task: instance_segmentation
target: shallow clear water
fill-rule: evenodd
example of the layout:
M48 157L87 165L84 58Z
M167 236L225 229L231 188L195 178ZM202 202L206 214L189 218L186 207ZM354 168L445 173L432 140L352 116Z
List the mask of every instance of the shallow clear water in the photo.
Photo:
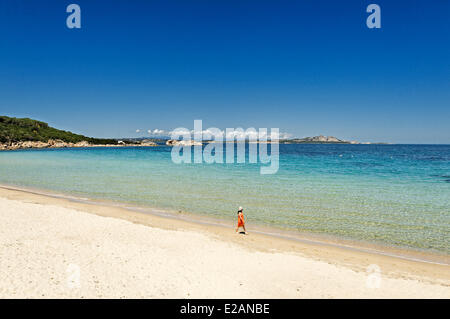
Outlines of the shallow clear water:
M333 235L339 237L450 254L450 145L280 145L280 169L276 175L259 175L260 164L173 164L170 155L171 148L165 147L143 148L106 148L27 150L0 152L0 183L58 191L82 196L128 202L160 208L185 211L234 220L237 206L245 207L246 221L280 228Z

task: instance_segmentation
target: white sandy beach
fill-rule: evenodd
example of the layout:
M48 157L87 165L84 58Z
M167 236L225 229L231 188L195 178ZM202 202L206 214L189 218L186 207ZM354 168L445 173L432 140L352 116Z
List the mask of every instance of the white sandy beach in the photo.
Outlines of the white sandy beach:
M233 229L229 230L231 237L223 236L206 226L184 227L179 222L167 222L174 225L171 230L159 219L144 223L139 221L139 216L126 219L114 218L113 208L103 207L98 208L16 191L2 189L0 193L0 298L286 298L450 298L449 266L418 263L390 258L315 247L297 247L284 243L254 235L245 236L233 234ZM381 271L379 285L376 278L367 276L366 267L375 262ZM274 242L272 250L258 249L258 244ZM317 257L307 254L308 250L315 253ZM331 254L336 255L336 259L328 258Z

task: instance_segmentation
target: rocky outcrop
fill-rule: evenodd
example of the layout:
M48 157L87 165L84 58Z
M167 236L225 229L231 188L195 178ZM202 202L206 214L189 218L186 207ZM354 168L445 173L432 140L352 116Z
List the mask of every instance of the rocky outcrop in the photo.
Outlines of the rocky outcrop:
M280 143L287 144L292 144L311 143L317 143L344 144L360 144L359 142L355 141L348 141L339 139L333 136L326 136L320 135L318 136L301 138L297 138L286 140L281 140Z
M166 145L171 146L187 146L202 145L202 142L200 142L192 140L180 140L182 141L176 140L168 140L166 143Z
M136 146L157 146L159 145L154 142L149 140L144 140L140 142L141 143Z
M324 142L335 143L346 142L344 141L332 136L327 136L319 135L321 136L309 137L308 137L304 139L305 141L316 142Z
M129 144L124 142L117 144L91 144L87 141L83 141L76 143L65 142L61 140L55 140L51 139L47 142L35 141L28 141L16 142L0 144L0 150L10 150L27 149L34 148L38 149L47 148L72 148L95 147L109 147L132 146L157 146L157 144L151 141L143 141L137 144Z
M175 140L167 140L166 143L166 145L171 146L177 145L175 144L179 141Z
M80 142L79 142L73 145L73 147L88 147L91 145L86 141L82 141Z

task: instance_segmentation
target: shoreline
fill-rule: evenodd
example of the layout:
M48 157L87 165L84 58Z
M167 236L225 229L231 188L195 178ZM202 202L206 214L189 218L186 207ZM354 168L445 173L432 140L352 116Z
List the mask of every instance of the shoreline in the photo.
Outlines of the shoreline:
M60 140L54 140L50 139L46 142L38 141L24 141L5 143L0 143L0 151L7 151L30 150L60 149L68 149L91 148L105 148L128 147L152 147L161 146L153 142L142 142L134 144L128 144L124 142L116 144L94 144L86 141L82 141L77 143L67 142Z
M450 267L447 263L443 263L431 260L423 260L410 256L400 256L394 251L382 251L370 250L358 247L339 245L332 242L315 241L308 238L290 238L281 234L270 234L250 228L250 235L244 236L235 234L232 225L213 223L203 220L188 220L168 214L142 212L125 207L112 205L102 202L91 202L74 197L70 198L57 194L38 194L30 190L14 189L5 185L0 185L0 198L27 203L70 209L103 217L126 221L135 224L168 231L194 232L216 241L224 242L230 245L236 245L248 252L278 254L298 256L317 262L322 262L359 273L366 273L367 267L374 264L380 267L384 276L393 280L406 279L446 287L450 287Z
M233 228L191 222L128 210L124 208L42 195L16 190L0 188L0 221L2 227L0 241L0 298L230 298L450 298L450 266L408 260L322 244L301 242L252 232L247 236L235 234Z
M336 237L332 235L300 232L294 230L284 229L258 224L253 224L250 231L251 233L273 238L321 246L327 246L347 250L390 257L397 258L409 261L420 262L446 266L450 266L450 256L444 253L430 252L409 248L384 245L380 243L374 243ZM10 185L0 183L0 197L3 197L2 190L22 192L26 194L34 195L64 200L75 203L123 209L125 214L120 218L127 219L127 212L131 212L141 214L176 220L186 223L186 225L202 225L206 227L210 226L234 231L235 225L230 221L212 216L181 211L178 212L165 209L139 205L134 203L123 202L74 196L69 194L40 189Z

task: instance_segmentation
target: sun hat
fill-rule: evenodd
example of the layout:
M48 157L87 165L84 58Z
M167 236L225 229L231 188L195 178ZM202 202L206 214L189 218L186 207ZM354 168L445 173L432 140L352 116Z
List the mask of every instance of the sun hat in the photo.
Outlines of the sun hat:
M243 209L240 205L238 211L242 211Z

